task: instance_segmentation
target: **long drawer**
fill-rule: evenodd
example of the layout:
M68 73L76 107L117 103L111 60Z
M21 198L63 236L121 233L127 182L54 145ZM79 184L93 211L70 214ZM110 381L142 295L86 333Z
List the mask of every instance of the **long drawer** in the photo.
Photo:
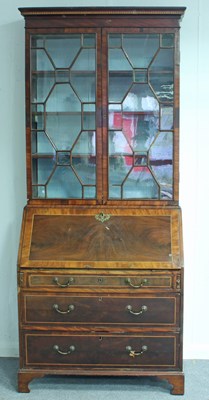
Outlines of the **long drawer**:
M130 324L178 325L178 319L180 303L179 295L171 294L167 295L163 294L157 297L145 295L132 296L122 295L103 296L95 295L87 296L83 295L71 296L67 294L49 295L32 294L28 293L23 295L24 302L23 315L23 319L24 323L32 323L73 324L77 323L84 324Z
M162 335L164 334L131 335L124 336L120 335L82 335L56 334L43 334L25 333L25 340L26 345L25 362L25 366L48 366L61 365L62 367L73 366L117 367L144 367L151 368L158 367L162 368L169 367L170 369L178 367L178 361L176 358L176 351L179 339L178 335L172 334Z
M48 291L58 289L61 291L66 290L73 291L73 290L77 291L81 287L86 291L100 288L101 290L106 288L115 290L116 289L123 289L140 291L146 289L153 290L151 289L171 290L173 289L180 290L180 276L179 271L161 272L147 272L133 273L133 271L125 271L121 274L104 275L100 273L93 274L89 271L85 271L85 274L76 274L75 272L69 271L69 273L52 272L32 273L25 272L20 274L20 286L38 290L43 288Z

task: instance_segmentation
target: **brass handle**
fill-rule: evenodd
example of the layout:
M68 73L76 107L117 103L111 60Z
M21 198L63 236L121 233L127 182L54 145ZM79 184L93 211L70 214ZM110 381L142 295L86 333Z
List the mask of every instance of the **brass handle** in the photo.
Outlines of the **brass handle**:
M133 351L131 346L127 346L126 349L129 353L129 356L133 358L136 356L140 356L141 355L148 350L148 347L145 345L144 344L141 348L141 351L140 352L136 352L134 349Z
M128 277L125 281L128 285L132 287L138 289L136 288L140 288L146 285L147 283L148 285L148 279L144 278L146 279L141 280L141 283L139 285L135 285L131 283L131 279L129 278Z
M66 352L64 352L60 350L58 345L54 345L53 348L56 352L62 355L66 355L70 354L75 351L75 346L73 345L70 346L68 351Z
M68 287L74 282L74 278L70 278L65 284L61 284L60 285L59 280L56 276L53 280L54 283L60 287L64 288Z
M133 311L132 312L132 307L131 305L127 305L126 310L130 313L137 316L148 310L148 307L145 305L142 306L140 311L137 312Z
M68 309L65 311L63 311L59 309L59 305L57 304L53 304L53 309L57 311L58 313L63 314L67 314L74 310L75 308L75 306L73 304L68 306Z

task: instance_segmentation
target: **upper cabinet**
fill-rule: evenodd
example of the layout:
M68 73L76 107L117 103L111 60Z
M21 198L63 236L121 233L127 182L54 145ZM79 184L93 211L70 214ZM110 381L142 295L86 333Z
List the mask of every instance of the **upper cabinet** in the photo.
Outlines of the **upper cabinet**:
M178 166L179 117L178 113L179 97L179 20L185 8L127 9L126 13L121 8L82 10L84 9L55 9L50 13L49 9L24 9L20 10L26 18L26 79L27 163L28 197L30 204L54 203L75 204L178 205Z

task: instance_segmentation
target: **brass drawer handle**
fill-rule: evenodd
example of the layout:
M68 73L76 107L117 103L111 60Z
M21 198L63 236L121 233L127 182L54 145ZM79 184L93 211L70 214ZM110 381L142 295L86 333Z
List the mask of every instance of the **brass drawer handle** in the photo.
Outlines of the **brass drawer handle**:
M130 313L137 316L148 310L148 307L145 305L142 306L140 311L137 312L133 311L132 312L132 307L131 305L127 305L126 310Z
M68 355L75 351L75 346L73 345L70 346L68 351L66 352L64 352L60 350L58 345L54 345L53 348L56 352L62 355Z
M64 288L68 287L74 282L74 278L70 278L67 282L68 283L62 284L59 283L59 280L56 276L53 280L54 283L58 286Z
M57 311L58 313L63 314L67 314L74 310L75 308L75 306L73 304L68 306L68 309L65 311L63 311L59 309L59 305L57 304L53 304L53 309Z
M127 346L126 349L129 352L129 356L133 358L136 356L140 356L149 349L148 348L146 345L144 345L141 347L141 351L140 352L136 352L134 349L133 351L131 346Z
M148 284L148 279L144 278L146 279L141 280L141 283L139 285L135 285L131 283L131 279L129 278L128 277L125 281L128 285L132 287L138 289L136 288L140 288Z

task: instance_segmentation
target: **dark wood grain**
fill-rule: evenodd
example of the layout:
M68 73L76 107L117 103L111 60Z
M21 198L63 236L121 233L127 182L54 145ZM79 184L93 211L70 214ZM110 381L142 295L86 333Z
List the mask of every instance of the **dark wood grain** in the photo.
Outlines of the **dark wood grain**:
M110 220L104 223L98 222L94 217L82 216L35 216L34 219L30 255L30 260L73 260L78 261L82 260L91 261L133 261L137 260L142 261L169 261L171 252L171 242L170 217L111 217Z

